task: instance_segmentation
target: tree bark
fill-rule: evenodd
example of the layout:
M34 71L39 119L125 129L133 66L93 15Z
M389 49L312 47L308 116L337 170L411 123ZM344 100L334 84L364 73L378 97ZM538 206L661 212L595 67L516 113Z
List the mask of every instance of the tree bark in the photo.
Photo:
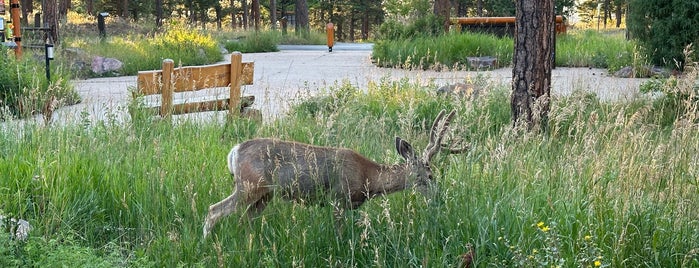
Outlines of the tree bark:
M552 59L552 35L554 29L553 0L516 0L515 47L513 62L513 69L511 107L513 126L517 126L525 123L529 131L536 127L543 131L546 128L550 106L550 94Z
M95 14L94 9L94 0L85 0L85 4L87 13L92 16L96 15ZM159 0L161 1L163 0Z
M162 27L163 23L163 11L164 13L163 6L163 0L156 0L155 3L155 7L156 19L155 17L156 27L158 28Z
M272 30L276 30L277 28L277 12L276 0L270 0L270 12L271 28Z
M70 0L60 0L59 3L59 20L62 20L67 17L67 13L70 8L71 2L70 4Z
M241 0L241 7L243 11L242 20L242 25L244 30L247 30L249 25L248 21L249 15L249 11L247 3L247 0Z
M260 4L259 0L252 0L252 9L251 7L252 13L254 28L255 31L259 31L260 29Z
M621 19L623 15L623 9L622 11L623 5L623 1L615 1L616 3L616 9L615 13L616 21L616 28L620 28L621 24Z
M128 18L129 14L129 0L122 0L120 4L121 13L121 17L124 18Z
M296 15L295 13L296 19L296 31L304 36L308 35L310 31L309 24L309 11L308 6L306 0L295 0L296 8Z
M56 0L45 0L43 8L44 21L44 25L48 25L51 30L50 31L51 40L54 44L58 44L60 42L59 37L60 37L58 15L58 6Z
M22 15L20 20L20 24L23 25L29 25L28 19L29 15L33 12L33 8L32 1L30 0L19 0L20 4L21 12ZM9 1L5 1L5 4L7 5L11 2ZM6 7L8 14L10 9Z
M445 33L446 32L448 32L450 22L449 21L450 9L451 9L449 0L435 0L433 10L434 14L443 20L443 25Z

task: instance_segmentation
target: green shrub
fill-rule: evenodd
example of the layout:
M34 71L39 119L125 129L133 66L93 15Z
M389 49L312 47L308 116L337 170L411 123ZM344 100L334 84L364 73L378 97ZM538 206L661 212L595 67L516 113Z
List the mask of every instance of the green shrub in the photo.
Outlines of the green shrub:
M628 28L632 38L639 40L643 47L649 52L650 59L653 64L674 68L675 67L683 68L684 64L685 56L683 52L686 46L699 41L699 13L695 12L697 5L696 1L677 0L665 1L655 1L633 0L629 2L629 9Z
M697 113L699 106L699 86L696 85L699 80L699 72L692 68L691 71L685 72L684 77L657 78L653 78L643 83L640 87L640 93L655 93L660 95L653 101L651 113L654 114L654 122L663 126L671 126L681 121L694 123L699 122L699 113Z

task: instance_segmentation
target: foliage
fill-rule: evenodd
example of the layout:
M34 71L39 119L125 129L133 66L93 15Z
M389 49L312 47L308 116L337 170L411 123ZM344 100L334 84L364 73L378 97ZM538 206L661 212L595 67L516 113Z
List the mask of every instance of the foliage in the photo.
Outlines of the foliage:
M645 54L640 50L640 46L635 42L626 40L622 31L606 31L583 30L571 32L568 34L557 36L556 59L557 66L586 67L605 68L612 73L626 66L640 67L646 64Z
M467 57L482 56L492 56L497 57L499 66L507 66L512 63L513 41L508 37L498 37L486 34L466 32L464 33L451 33L436 37L419 37L391 40L381 40L374 44L372 56L377 65L384 67L435 69L448 68L458 68L467 66ZM599 32L589 31L571 31L566 34L557 36L556 62L557 66L578 66L605 68L612 72L629 65L639 66L646 63L636 43L626 41L620 32Z
M251 32L247 35L241 36L236 40L229 40L224 43L224 47L229 51L238 51L244 53L267 52L273 52L278 51L277 45L279 44L281 37L281 33L274 31L269 31L267 32Z
M680 78L674 76L667 78L653 78L641 85L640 90L643 93L655 93L660 95L653 103L652 112L660 117L659 124L666 127L671 126L679 121L682 122L695 123L699 122L699 83L699 71L697 63L693 61L688 57L692 50L686 49L685 54L688 64L685 69L684 77Z
M123 67L120 74L106 74L110 75L134 75L139 71L160 69L164 59L173 59L177 65L187 66L212 64L222 60L222 56L217 42L211 35L186 26L176 21L172 21L167 29L146 38L138 34L132 35L106 37L106 40L100 41L90 37L78 37L65 41L65 46L72 47L77 47L83 50L89 55L98 55L104 57L115 58L123 62ZM95 73L90 76L97 76Z
M42 112L47 103L52 101L53 98L58 101L58 106L75 104L81 100L72 86L68 82L71 76L69 72L64 69L62 65L53 63L50 67L51 73L51 81L47 80L45 73L45 65L43 61L39 62L32 57L32 51L26 49L23 57L18 60L12 51L0 45L0 89L0 121L14 117L24 117Z
M557 96L552 105L549 133L538 135L513 131L510 126L509 96L507 86L491 86L474 100L436 94L430 89L408 81L387 77L362 89L346 84L337 85L318 97L300 101L287 116L264 125L237 118L224 122L166 121L138 117L126 125L104 120L88 126L45 127L32 125L0 128L0 172L6 179L0 181L0 210L30 221L35 228L26 245L0 238L0 261L21 261L42 266L110 265L119 266L212 266L225 267L360 266L455 267L470 243L475 253L474 266L579 267L617 267L621 266L692 267L699 265L696 247L699 243L697 159L699 152L699 131L695 123L679 120L671 126L661 127L649 101L605 103L588 93L577 92L570 96ZM349 147L372 159L386 163L400 163L391 141L398 135L422 149L427 143L430 123L441 108L458 110L446 141L461 140L472 145L468 154L436 156L434 172L440 185L440 197L429 202L411 190L373 199L357 210L346 212L338 225L331 206L284 202L277 196L259 217L248 220L237 213L222 220L209 240L201 240L202 221L209 205L232 194L232 179L226 170L225 155L234 144L253 137L276 137L321 145Z
M444 33L443 20L432 14L429 14L419 17L407 24L397 20L390 20L383 23L379 28L377 38L384 40L409 40L420 37L436 37Z
M656 1L630 0L629 5L630 14L628 20L628 28L633 38L637 39L647 51L652 52L649 56L652 63L663 66L683 68L684 62L683 49L688 45L699 41L699 13L695 12L699 6L699 1L694 0L688 1L684 0Z
M412 68L424 69L435 68L464 68L468 67L467 57L478 56L492 56L497 57L500 66L505 66L512 62L513 41L508 38L502 38L492 35L475 33L467 34L448 34L436 38L426 37L421 37L409 40L404 39L395 41L386 40L375 43L371 56L378 66L387 67Z
M125 250L121 247L112 243L105 245L103 252L80 244L74 236L59 236L48 239L41 237L33 237L25 241L11 239L7 233L0 233L0 266L5 267L122 267L127 266L140 267L153 265L145 259L129 255L129 251Z

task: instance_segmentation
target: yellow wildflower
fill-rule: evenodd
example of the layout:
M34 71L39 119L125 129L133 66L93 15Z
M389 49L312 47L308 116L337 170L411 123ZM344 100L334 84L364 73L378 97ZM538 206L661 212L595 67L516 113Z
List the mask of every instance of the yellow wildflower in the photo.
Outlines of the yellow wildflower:
M541 231L546 232L547 232L551 229L547 226L545 226L541 228Z
M596 267L600 267L602 265L601 261L597 260L594 262L594 266Z
M546 225L545 224L542 220L541 222L538 222L537 225L538 228L542 228Z
M589 241L593 238L589 235L586 235L584 238L585 241Z

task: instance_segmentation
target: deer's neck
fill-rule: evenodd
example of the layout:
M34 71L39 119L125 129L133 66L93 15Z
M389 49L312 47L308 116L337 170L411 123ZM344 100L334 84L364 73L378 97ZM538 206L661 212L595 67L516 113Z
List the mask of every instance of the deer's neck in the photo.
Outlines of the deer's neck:
M406 188L407 184L407 177L410 175L407 169L406 165L381 165L376 169L375 174L372 174L374 178L370 185L370 189L374 195L379 195L388 194L402 190Z

